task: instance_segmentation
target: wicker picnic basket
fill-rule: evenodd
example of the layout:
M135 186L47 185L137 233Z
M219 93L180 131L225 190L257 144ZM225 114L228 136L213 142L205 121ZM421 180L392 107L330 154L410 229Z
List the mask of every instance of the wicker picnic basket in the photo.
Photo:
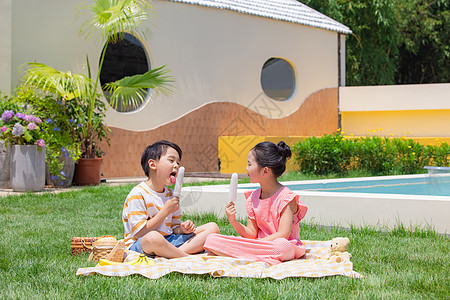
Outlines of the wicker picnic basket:
M92 252L89 258L89 260L96 262L101 259L106 259L115 262L123 262L124 252L125 248L125 244L121 241L117 241L115 237L108 236L100 238L92 243Z
M71 241L71 255L75 255L84 253L88 252L92 252L92 244L94 241L98 239L98 237L73 237Z

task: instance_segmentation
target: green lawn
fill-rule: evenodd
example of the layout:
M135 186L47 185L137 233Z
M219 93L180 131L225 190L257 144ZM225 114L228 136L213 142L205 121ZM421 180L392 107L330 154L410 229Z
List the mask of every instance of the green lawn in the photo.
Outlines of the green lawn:
M130 299L305 299L447 299L450 294L450 245L449 238L424 229L399 227L390 231L380 231L370 228L354 228L347 230L336 228L327 228L310 224L301 224L301 239L326 240L339 236L348 236L351 241L349 251L353 256L354 270L365 276L362 280L339 276L316 279L306 278L289 278L278 281L270 279L214 278L208 275L185 275L173 273L154 281L138 275L121 278L96 275L81 278L75 275L77 268L94 265L87 261L87 255L70 256L70 239L75 236L100 236L108 234L121 238L123 234L121 215L124 200L132 185L114 186L103 185L55 194L30 194L0 197L0 299L54 299L58 298L69 299ZM205 214L201 216L183 216L192 219L197 224L216 220L224 234L234 234L231 226L223 219L218 220L212 215Z

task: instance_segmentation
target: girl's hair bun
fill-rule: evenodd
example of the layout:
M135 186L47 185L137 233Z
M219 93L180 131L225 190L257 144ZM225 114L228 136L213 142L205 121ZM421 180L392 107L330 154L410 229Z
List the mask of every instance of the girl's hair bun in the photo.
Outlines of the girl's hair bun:
M283 157L290 158L292 154L290 148L284 141L280 141L277 145L278 150L279 152Z
M269 167L272 171L276 178L282 175L286 168L286 163L287 159L291 157L291 151L289 147L285 142L281 141L277 144L272 142L266 141L257 144L252 148L253 154L257 163L259 167Z

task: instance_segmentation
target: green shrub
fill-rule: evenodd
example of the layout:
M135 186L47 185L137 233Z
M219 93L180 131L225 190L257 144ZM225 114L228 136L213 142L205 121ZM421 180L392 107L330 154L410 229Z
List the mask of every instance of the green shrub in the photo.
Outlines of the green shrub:
M396 147L397 151L397 172L401 174L414 174L423 172L423 167L429 163L429 159L427 159L424 151L425 147L421 144L411 139L399 138L394 138L393 141Z
M294 160L299 166L302 172L320 175L344 173L348 171L351 161L353 150L353 144L351 140L344 139L341 133L339 131L333 134L328 134L321 137L312 137L300 142L292 147Z
M426 148L426 155L428 160L434 163L433 164L433 165L438 166L449 166L450 164L450 146L448 143L444 142L439 145L427 145Z
M292 147L294 161L298 166L302 173L319 175L336 174L344 175L349 172L355 171L368 173L374 175L382 175L415 174L424 172L424 166L428 165L443 166L449 166L450 162L450 146L446 143L442 143L438 146L432 145L425 146L411 139L382 137L377 136L354 138L356 139L345 138L339 130L333 134L328 134L321 137L313 137L303 140Z
M394 173L396 154L395 147L388 138L384 138L373 136L374 137L360 138L353 140L355 150L353 154L355 157L356 164L353 166L357 169L366 170L372 175Z
M14 99L9 95L5 94L4 93L0 91L0 114L5 111L8 110L18 111L19 110L19 106L15 103Z

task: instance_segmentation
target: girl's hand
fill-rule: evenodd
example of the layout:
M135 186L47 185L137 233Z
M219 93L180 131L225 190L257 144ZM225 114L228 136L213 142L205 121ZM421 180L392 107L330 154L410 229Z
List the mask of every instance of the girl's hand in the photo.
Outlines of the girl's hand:
M230 223L236 221L236 214L235 203L233 202L229 202L226 207L225 210L227 217Z
M196 227L192 221L190 220L186 220L180 224L181 229L183 230L185 234L187 234L191 233L195 231Z

